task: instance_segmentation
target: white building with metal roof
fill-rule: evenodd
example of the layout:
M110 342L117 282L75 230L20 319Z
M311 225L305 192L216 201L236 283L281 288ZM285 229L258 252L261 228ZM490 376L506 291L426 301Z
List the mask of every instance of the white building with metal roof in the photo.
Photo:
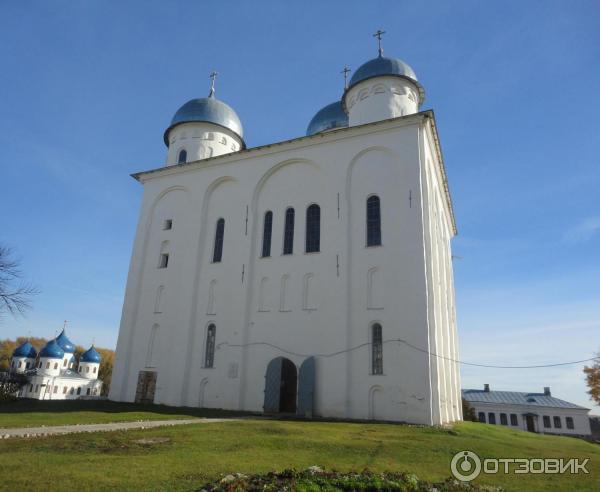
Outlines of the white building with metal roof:
M341 101L324 107L311 121L305 137L247 149L240 120L231 107L215 99L214 82L208 97L189 101L176 112L163 137L168 147L166 165L133 175L145 188L131 260L109 398L114 400L343 418L388 420L427 424L442 424L462 419L453 279L450 240L457 233L433 111L419 112L425 93L412 68L400 60L384 57L380 49L379 56L360 67L345 88Z
M543 393L531 393L508 391L491 391L489 385L485 384L483 389L462 389L462 396L473 407L480 422L485 423L505 426L516 429L532 432L590 437L591 433L589 418L589 409L557 398L552 395L549 387L545 387Z

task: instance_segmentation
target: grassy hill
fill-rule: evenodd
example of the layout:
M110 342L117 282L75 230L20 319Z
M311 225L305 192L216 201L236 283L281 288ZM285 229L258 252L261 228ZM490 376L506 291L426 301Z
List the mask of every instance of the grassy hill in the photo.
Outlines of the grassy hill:
M2 487L9 490L39 490L39 480L52 485L51 490L194 490L221 475L235 472L252 473L289 468L306 468L313 465L343 471L369 469L375 471L407 471L427 480L440 481L450 476L450 461L455 452L471 449L482 457L589 458L588 475L481 475L475 483L502 486L509 490L600 491L600 446L572 438L538 435L490 425L468 422L459 423L452 429L431 428L405 425L271 420L246 420L134 431L87 434L0 441L0 462L2 466ZM58 401L53 408L46 402L18 402L0 407L0 427L12 425L39 425L46 416L46 424L149 419L205 415L205 411L154 406L139 407L103 402L95 410L86 402L75 402L72 408Z

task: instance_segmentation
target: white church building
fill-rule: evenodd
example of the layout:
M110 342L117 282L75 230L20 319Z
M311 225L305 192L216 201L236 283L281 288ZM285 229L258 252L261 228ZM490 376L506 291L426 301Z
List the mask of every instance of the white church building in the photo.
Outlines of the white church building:
M214 79L208 97L190 100L178 110L164 134L167 152L166 165L133 175L145 187L129 271L110 394L110 400L357 419L373 419L435 425L462 419L458 350L450 240L457 232L433 111L420 109L425 93L412 68L399 59L384 57L381 48L378 56L356 69L339 100L318 111L302 137L252 148L245 146L241 121L233 109L215 96Z
M75 346L63 330L58 337L49 341L38 353L34 346L28 341L24 342L13 351L9 368L9 373L22 376L26 381L16 395L21 398L29 398L43 400L57 400L76 399L84 397L99 397L101 393L103 382L98 379L101 357L93 345L76 359L75 354Z

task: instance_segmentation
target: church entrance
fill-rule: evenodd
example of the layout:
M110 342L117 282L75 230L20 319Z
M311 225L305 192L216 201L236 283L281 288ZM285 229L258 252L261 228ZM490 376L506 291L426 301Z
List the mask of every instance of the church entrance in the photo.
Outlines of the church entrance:
M297 384L297 369L294 363L286 358L278 357L270 361L267 368L265 379L264 413L296 413Z

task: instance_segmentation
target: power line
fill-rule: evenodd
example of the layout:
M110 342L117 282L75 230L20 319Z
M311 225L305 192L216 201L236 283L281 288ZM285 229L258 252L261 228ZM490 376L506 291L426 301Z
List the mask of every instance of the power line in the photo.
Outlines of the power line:
M440 355L418 347L402 339L390 339L382 341L383 344L396 342L428 355L460 364L477 367L501 369L524 369L545 368L571 365L594 361L600 361L600 357L596 357L574 361L547 364L514 366L506 365L479 364L458 360ZM325 354L305 354L293 352L268 342L253 342L245 344L231 344L227 342L222 342L217 344L217 348L224 346L239 348L243 348L253 346L268 346L286 354L301 357L312 357L328 358L347 353L352 352L363 347L371 345L371 342L366 342L351 348Z

